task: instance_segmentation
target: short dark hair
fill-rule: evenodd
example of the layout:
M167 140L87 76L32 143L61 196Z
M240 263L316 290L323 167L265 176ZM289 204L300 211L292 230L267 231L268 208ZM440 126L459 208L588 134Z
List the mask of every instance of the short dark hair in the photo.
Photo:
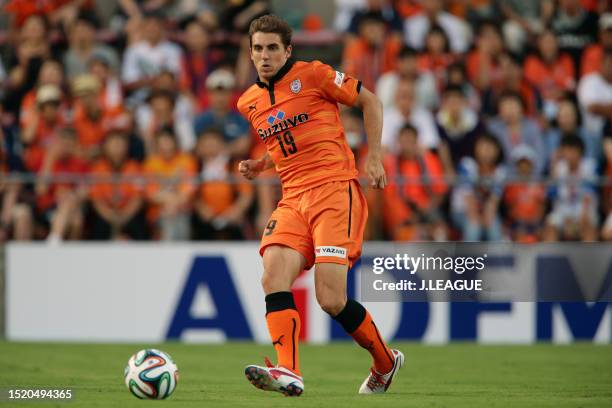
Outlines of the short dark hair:
M576 134L569 134L562 137L560 143L560 148L574 148L579 150L582 155L585 150L585 146L583 140Z
M283 44L286 48L291 44L292 34L292 30L287 22L275 15L267 14L252 21L249 28L249 41L252 46L252 37L256 32L269 33L274 33L279 35Z
M527 106L525 101L523 97L519 92L511 90L506 90L501 93L498 99L498 109L499 111L499 107L504 100L513 99L519 102L524 112L525 111L527 110Z
M221 140L224 140L224 136L223 131L222 129L216 126L212 126L203 130L198 136L198 140L200 140L206 138L213 137L217 138Z
M414 136L418 138L418 131L416 127L409 122L406 122L401 128L399 132L398 131L398 136L406 132L410 132L415 135Z
M418 54L418 53L414 48L407 46L403 46L400 50L399 54L398 55L398 59L409 58L416 58Z
M456 95L460 95L461 97L465 97L465 94L463 89L461 85L457 84L448 84L442 93L443 96L447 96L452 94Z
M472 157L476 157L476 147L478 143L482 142L489 143L495 146L498 152L498 156L496 162L498 165L504 162L504 152L503 147L500 141L497 137L490 133L486 132L481 132L477 137L474 143L473 148Z
M373 10L363 13L358 19L358 26L360 26L365 23L372 23L385 24L385 20L383 15L382 12Z

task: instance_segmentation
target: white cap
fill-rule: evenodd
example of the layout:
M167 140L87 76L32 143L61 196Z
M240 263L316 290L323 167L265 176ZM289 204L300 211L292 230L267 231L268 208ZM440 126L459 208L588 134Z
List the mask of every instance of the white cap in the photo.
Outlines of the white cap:
M233 74L229 71L225 69L218 69L209 74L206 81L206 85L207 89L226 89L230 90L235 88L235 78Z
M536 161L537 157L535 150L530 146L525 144L521 144L513 149L511 152L511 157L514 162L517 162L523 159L526 159L533 163L537 162Z
M599 29L602 30L612 29L612 13L605 13L600 16L599 21Z

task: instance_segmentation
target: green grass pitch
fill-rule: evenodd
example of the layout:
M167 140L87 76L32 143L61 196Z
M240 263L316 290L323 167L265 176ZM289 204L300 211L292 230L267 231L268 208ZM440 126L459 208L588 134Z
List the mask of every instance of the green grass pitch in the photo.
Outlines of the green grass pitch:
M169 353L177 363L181 376L175 393L166 401L141 401L132 396L123 384L123 370L131 353L151 345L128 345L12 343L2 342L0 346L0 387L12 386L69 387L75 389L75 400L67 403L43 402L30 403L0 402L0 407L110 407L114 408L137 407L278 407L438 407L442 408L517 407L612 407L612 345L577 344L569 346L538 345L534 346L482 346L471 344L454 344L446 346L425 346L413 343L393 344L405 353L407 362L389 392L383 395L362 396L355 394L366 374L370 363L365 351L350 343L338 343L321 346L301 346L301 361L306 387L304 396L296 399L255 389L243 376L243 367L250 363L262 364L264 355L274 356L272 347L242 343L231 343L223 345L190 345L175 343L153 345Z

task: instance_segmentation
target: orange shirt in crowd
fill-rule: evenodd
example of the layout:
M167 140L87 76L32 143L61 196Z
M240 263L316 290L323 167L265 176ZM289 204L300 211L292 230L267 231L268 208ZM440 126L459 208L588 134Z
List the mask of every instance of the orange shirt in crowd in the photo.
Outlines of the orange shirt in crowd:
M524 72L525 78L535 86L540 92L543 98L547 100L554 100L563 91L570 91L575 88L574 69L574 65L570 56L566 54L560 54L557 60L551 65L546 64L542 59L534 55L530 56L525 60L524 67Z
M420 3L420 1L416 0L397 0L393 3L399 15L404 19L412 17L420 13L423 9Z
M532 224L540 223L543 219L545 211L546 195L546 191L543 185L536 183L511 183L506 187L504 195L504 200L509 212L509 218L512 222L516 222Z
M87 163L81 159L75 156L72 156L54 161L51 167L50 175L85 175L88 171ZM51 183L46 193L38 196L37 201L38 208L45 211L53 207L56 203L59 192L60 193L64 190L73 190L77 184L73 182L62 182L60 183Z
M420 72L431 72L436 79L439 88L442 89L446 81L447 69L451 64L455 62L456 57L449 53L440 55L422 54L417 57L417 66Z
M385 166L389 183L384 192L385 223L388 228L392 228L412 219L414 214L409 202L421 209L427 209L431 203L432 194L440 195L447 194L448 186L443 179L444 175L443 165L435 153L428 151L422 155L420 160L414 159L410 160L402 159L392 156L385 157ZM428 184L423 182L413 182L423 177L431 178ZM406 180L403 186L399 184L397 180L398 175Z
M79 102L75 103L73 124L78 136L80 147L87 148L100 145L108 131L115 128L126 128L129 118L120 106L113 108L103 108L99 119L96 121L91 120L87 115L83 106Z
M601 44L592 44L583 51L581 63L581 77L591 73L600 71L603 58L603 48Z
M147 179L146 182L146 194L149 199L152 199L154 195L163 190L174 193L191 194L195 191L195 184L193 180L196 174L196 163L194 159L190 154L184 153L179 153L169 160L165 160L158 155L151 155L145 162L143 168L143 173ZM148 214L149 220L155 220L159 215L159 206L152 205Z
M214 180L205 182L200 186L199 193L199 199L208 206L215 215L220 215L229 209L235 202L239 194L244 193L251 193L253 190L253 185L248 183L236 170L233 175L238 180L242 180L237 184L233 184L225 180ZM228 174L232 173L228 164Z
M465 60L466 71L469 81L479 87L481 74L484 62L481 54L479 50L475 49L468 54ZM495 86L501 81L501 71L498 63L492 60L488 65L489 76L487 84Z
M281 179L284 191L291 189L295 192L301 192L328 182L357 179L357 172L353 155L347 143L341 123L337 103L341 103L351 106L355 103L361 85L357 80L318 61L308 62L297 62L289 61L278 73L272 89L259 82L252 86L243 94L238 102L238 108L242 115L247 118L265 145L270 156Z
M110 207L116 209L123 209L132 200L141 196L142 192L141 182L133 179L119 182L94 182L90 190L90 196L93 201L101 201ZM130 160L126 161L119 169L114 169L109 161L105 159L100 159L93 164L90 170L90 175L94 177L108 178L113 177L128 177L135 178L141 175L140 165L136 161Z
M342 65L343 69L347 74L360 79L365 87L371 90L375 89L377 79L384 73L394 70L396 66L397 57L402 46L402 41L395 36L390 36L385 41L383 47L377 50L372 48L365 40L358 38L352 41L344 48L342 60Z

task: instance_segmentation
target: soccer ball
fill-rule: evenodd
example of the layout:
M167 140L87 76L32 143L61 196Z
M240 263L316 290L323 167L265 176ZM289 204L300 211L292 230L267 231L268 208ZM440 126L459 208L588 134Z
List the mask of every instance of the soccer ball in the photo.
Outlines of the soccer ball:
M125 383L130 392L139 399L164 399L170 396L175 389L178 381L178 369L176 365L168 354L162 351L155 349L147 349L139 351L130 358L124 372Z

